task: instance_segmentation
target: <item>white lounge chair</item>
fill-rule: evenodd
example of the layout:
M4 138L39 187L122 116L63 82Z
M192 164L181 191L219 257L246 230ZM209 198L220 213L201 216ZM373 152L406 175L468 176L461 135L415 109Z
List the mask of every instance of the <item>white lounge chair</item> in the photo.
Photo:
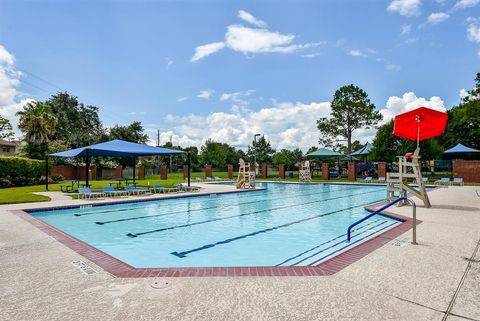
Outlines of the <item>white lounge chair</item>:
M464 185L464 181L463 178L453 178L453 180L451 184L453 185L457 185L462 186Z
M450 178L442 178L439 180L435 181L435 184L444 185L446 186L451 184Z
M371 183L373 180L373 178L369 176L365 177L362 181L365 183Z
M422 177L422 181L423 183L427 183L428 181L428 177Z
M386 182L386 178L384 177L379 177L377 182L380 183L385 183Z

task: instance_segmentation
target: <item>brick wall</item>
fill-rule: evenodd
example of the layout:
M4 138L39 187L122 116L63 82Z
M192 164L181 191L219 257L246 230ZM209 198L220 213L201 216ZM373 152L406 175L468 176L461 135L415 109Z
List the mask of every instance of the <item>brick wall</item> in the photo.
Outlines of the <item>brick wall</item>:
M324 162L321 167L322 169L322 179L325 180L329 180L329 163Z
M283 164L279 164L278 166L279 176L281 179L285 179L285 165Z
M61 175L64 179L69 180L73 180L77 179L77 166L55 165L57 166L53 166L50 172L50 176L57 175ZM97 176L96 165L91 165L90 168L90 180L96 180ZM78 169L78 175L79 175L78 179L83 180L85 180L85 166L80 166Z
M115 169L115 178L123 178L123 167L121 165L117 165Z
M145 167L144 165L140 165L138 168L138 179L141 180L145 180Z
M472 183L480 183L480 160L454 160L452 165L452 172L454 178L463 178L465 182Z
M163 180L167 180L168 178L168 174L167 174L168 172L167 165L161 165L160 168L160 179Z
M183 165L183 177L185 180L188 176L188 165Z
M233 179L233 165L230 164L227 166L228 170L228 179Z
M262 178L267 178L268 175L267 170L267 165L264 161L261 166Z
M385 177L386 179L387 167L387 163L385 162L378 162L378 177Z
M205 165L205 177L211 177L212 175L212 165Z
M355 162L353 161L348 161L348 180L351 181L356 181L356 169Z

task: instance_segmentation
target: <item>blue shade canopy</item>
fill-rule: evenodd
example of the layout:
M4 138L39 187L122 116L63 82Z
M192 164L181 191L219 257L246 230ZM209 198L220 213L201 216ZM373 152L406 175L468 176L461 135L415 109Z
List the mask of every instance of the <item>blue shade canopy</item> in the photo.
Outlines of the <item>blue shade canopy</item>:
M367 144L358 150L354 152L353 152L349 155L353 156L368 155L370 153L373 146L369 143L367 143Z
M349 155L344 156L341 160L344 161L358 161L360 160L356 157Z
M465 146L462 144L460 143L455 146L445 151L444 150L444 154L455 153L479 153L480 151L480 150L479 150Z
M83 147L65 151L52 154L49 156L64 157L71 157L86 156L88 152L88 156L100 156L123 157L165 155L185 154L185 151L174 150L165 148L157 147L120 140L113 140L101 143Z
M306 156L316 158L326 158L338 156L339 156L343 155L339 153L334 151L323 148L319 149L304 156Z

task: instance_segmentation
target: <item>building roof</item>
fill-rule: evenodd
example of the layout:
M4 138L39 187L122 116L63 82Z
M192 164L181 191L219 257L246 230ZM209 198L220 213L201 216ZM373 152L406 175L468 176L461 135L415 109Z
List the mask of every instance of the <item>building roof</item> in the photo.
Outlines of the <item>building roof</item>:
M1 139L0 140L0 145L5 146L9 146L16 147L20 146L20 143L16 141L9 141Z

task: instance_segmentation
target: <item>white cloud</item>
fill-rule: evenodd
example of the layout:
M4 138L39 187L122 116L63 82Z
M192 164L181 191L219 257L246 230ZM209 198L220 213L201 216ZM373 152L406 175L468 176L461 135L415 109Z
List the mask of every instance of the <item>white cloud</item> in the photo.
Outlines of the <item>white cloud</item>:
M182 102L188 100L188 97L181 97L177 99L178 102Z
M441 111L445 111L444 101L440 97L436 96L431 97L430 99L426 99L421 97L417 97L414 92L408 92L404 93L402 97L394 96L389 97L386 104L385 108L381 109L380 112L384 117L383 122L384 124L394 118L395 115L414 109L420 107L426 107Z
M315 52L317 53L304 54L300 56L303 58L314 58L321 55L319 54L321 53Z
M411 25L410 25L405 24L401 26L401 35L406 35L410 33L412 28Z
M173 60L167 57L166 59L165 57L165 63L166 67L164 67L168 70L171 66L173 64Z
M230 93L223 93L220 98L220 101L226 101L230 100L238 104L245 105L247 104L245 98L251 96L251 94L255 91L251 89L248 89L250 90Z
M200 147L205 140L210 138L220 142L226 142L236 147L245 149L251 142L255 133L263 133L271 142L273 147L277 149L286 148L291 149L299 147L305 151L311 146L318 146L319 132L315 121L322 117L329 117L331 111L330 102L294 103L288 102L280 103L274 102L272 106L255 111L244 109L236 105L232 106L232 112L215 112L204 116L189 114L191 115L179 116L170 114L165 117L165 121L170 124L171 130L165 134L165 142L173 134L175 144L186 146L194 145ZM388 122L397 114L423 106L438 110L445 111L444 101L440 98L435 96L429 99L418 97L412 92L407 92L400 97L394 96L390 97L380 112L384 117L382 124ZM376 132L375 128L355 130L354 137L364 143L373 139Z
M368 57L368 55L364 52L360 50L354 49L349 51L349 55L356 57Z
M387 64L385 67L387 71L392 71L397 72L401 70L401 66L394 64Z
M194 56L190 59L193 63L226 47L237 52L249 55L272 53L282 53L287 54L296 52L305 49L319 46L325 43L321 42L298 44L294 44L295 35L291 34L284 34L269 30L263 27L259 28L255 28L247 27L239 24L235 24L227 27L224 41L212 43L196 47ZM246 16L239 13L239 17L246 21ZM256 21L258 26L258 22L254 17L250 15ZM252 23L252 19L248 18L250 23Z
M444 12L440 12L436 13L433 13L429 15L427 19L427 23L434 24L438 24L445 21L450 17L449 14L443 13Z
M420 13L421 0L393 0L389 5L387 8L388 11L393 12L398 12L400 15L405 16L418 16Z
M0 115L11 122L16 132L18 133L17 126L18 120L15 114L22 109L25 104L34 100L25 97L25 94L22 93L17 89L20 84L20 78L23 74L15 69L15 57L4 47L0 44Z
M213 43L207 44L196 47L194 56L191 58L191 62L195 62L199 60L216 52L217 52L225 47L225 43L223 42L215 42Z
M461 9L470 8L480 4L480 0L460 0L454 5L453 9Z
M211 89L207 89L205 90L201 90L199 94L196 96L199 98L205 99L209 99L212 95L214 92L215 91Z
M470 16L467 20L468 25L467 32L467 37L470 41L480 43L480 19L471 17Z
M412 37L405 40L406 45L407 44L412 44L417 42L418 40L418 38Z
M469 96L469 95L468 91L464 88L462 88L459 92L459 96L462 100L463 99Z
M243 10L240 10L238 13L238 17L243 20L258 27L262 28L266 28L267 26L266 22L258 19L256 18L251 14Z

